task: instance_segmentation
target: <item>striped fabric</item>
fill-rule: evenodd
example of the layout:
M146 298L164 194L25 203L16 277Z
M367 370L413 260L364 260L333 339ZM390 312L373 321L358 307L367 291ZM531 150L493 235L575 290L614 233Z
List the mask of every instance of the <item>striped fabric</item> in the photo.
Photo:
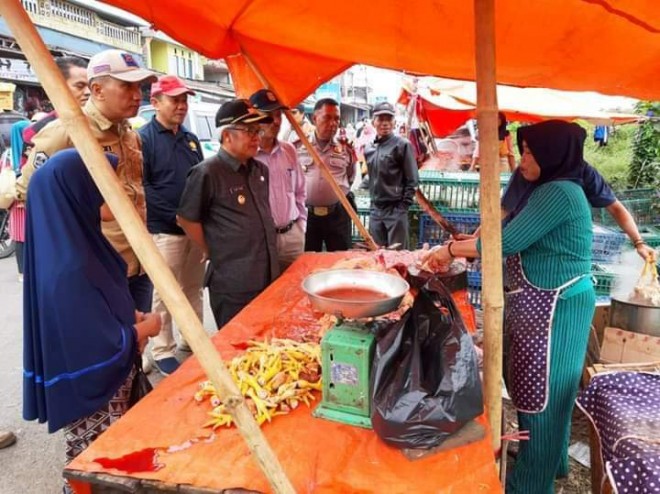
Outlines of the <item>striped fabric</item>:
M9 234L11 239L20 242L25 242L25 232L26 212L24 203L16 201L10 210L9 225Z

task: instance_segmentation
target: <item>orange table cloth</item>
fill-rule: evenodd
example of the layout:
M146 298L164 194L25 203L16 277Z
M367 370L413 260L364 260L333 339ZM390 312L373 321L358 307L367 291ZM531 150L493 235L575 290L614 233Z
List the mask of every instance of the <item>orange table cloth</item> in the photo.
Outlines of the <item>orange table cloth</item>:
M191 357L181 365L178 371L162 381L154 390L107 431L67 467L68 471L94 472L159 481L167 485L189 484L199 488L218 489L240 488L271 493L271 488L236 428L219 428L215 432L202 426L209 420L210 403L197 403L192 399L199 383L207 378L196 358ZM318 400L310 409L302 405L290 414L278 417L262 426L264 434L298 493L488 493L502 492L496 470L490 435L480 441L415 461L406 460L401 452L382 443L373 431L315 418L311 413ZM318 329L317 318L301 288L301 282L311 271L329 267L338 260L354 253L305 254L274 283L211 339L226 362L242 352L241 345L252 339L268 339L272 337L296 337ZM101 466L95 458L116 458L148 448L164 448L183 444L192 439L193 445L177 452L159 452L157 459L161 467L158 471L129 473ZM78 492L89 491L84 485L75 481L74 486ZM488 429L487 421L483 415L477 420ZM209 438L196 442L197 438Z

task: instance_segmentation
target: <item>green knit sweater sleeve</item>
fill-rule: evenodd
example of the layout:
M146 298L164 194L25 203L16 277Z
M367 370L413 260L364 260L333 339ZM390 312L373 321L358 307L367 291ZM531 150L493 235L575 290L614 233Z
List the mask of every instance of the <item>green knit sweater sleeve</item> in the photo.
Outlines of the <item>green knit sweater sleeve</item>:
M530 196L526 207L503 229L502 252L504 256L520 253L555 229L562 223L569 219L572 211L573 195L579 191L579 186L567 181L558 181L545 184L537 188Z

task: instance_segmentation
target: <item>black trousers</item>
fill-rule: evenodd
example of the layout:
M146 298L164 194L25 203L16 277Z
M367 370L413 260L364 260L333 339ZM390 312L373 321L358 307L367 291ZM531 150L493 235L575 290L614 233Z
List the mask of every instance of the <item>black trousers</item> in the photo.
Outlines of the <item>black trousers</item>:
M373 207L370 213L370 217L369 230L375 242L380 246L386 247L397 243L401 244L400 249L408 249L409 245L409 231L408 208L401 206L394 206L381 208Z
M15 241L15 251L18 273L23 275L24 269L24 242Z
M217 328L220 329L236 315L258 295L260 291L236 293L219 293L214 291L209 287L210 306L213 313Z
M340 203L337 203L329 214L324 216L318 216L314 214L312 206L308 208L308 212L307 229L305 237L305 251L322 252L325 245L325 250L329 252L349 250L352 246L351 235L351 218ZM353 193L348 193L347 198L354 210L358 210L355 204Z

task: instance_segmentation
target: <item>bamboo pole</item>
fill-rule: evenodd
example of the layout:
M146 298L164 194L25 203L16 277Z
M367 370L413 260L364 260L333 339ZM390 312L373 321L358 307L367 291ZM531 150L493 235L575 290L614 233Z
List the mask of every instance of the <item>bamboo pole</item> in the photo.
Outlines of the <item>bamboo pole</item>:
M295 130L313 160L320 169L342 206L348 214L362 236L370 250L377 250L379 246L375 242L372 237L366 229L345 195L336 182L329 169L309 140L298 123L287 108L284 112L293 129ZM242 55L265 89L270 89L275 95L279 101L282 101L276 91L270 84L259 68L243 46L241 46Z
M236 422L239 430L275 492L291 494L295 492L276 457L251 414L217 351L206 334L201 323L183 293L171 271L160 254L139 215L123 190L118 178L109 164L100 146L92 133L87 120L68 89L51 56L23 8L19 0L1 0L0 11L10 29L58 112L58 117L64 124L70 137L83 159L91 175L138 257L166 304L186 340L190 345L205 371L222 396Z
M484 309L484 383L486 404L493 437L493 446L495 450L499 449L501 440L501 419L502 415L501 394L502 372L502 332L503 292L502 274L500 192L498 149L495 38L495 0L474 0L475 17L476 70L477 92L477 115L478 119L481 169L480 192L483 285L482 298Z

